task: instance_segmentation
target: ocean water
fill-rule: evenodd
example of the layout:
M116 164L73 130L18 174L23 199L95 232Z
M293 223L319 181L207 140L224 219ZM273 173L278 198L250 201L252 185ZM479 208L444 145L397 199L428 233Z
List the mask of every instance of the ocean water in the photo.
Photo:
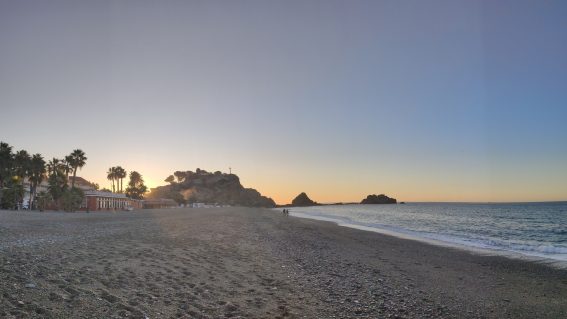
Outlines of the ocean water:
M344 226L376 231L413 239L431 241L435 243L462 246L499 252L508 252L563 261L567 261L567 202L551 202L547 203L524 203L490 204L464 203L413 203L393 205L339 205L308 207L294 207L290 209L290 215L300 217L332 221Z

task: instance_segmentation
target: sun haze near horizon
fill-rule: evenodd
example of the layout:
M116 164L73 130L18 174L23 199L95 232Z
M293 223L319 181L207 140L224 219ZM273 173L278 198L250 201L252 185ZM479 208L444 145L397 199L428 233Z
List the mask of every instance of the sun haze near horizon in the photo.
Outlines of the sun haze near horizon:
M567 2L561 1L356 1L248 1L226 2L130 1L0 1L0 139L15 148L43 154L44 158L62 157L78 147L87 153L87 164L78 174L107 188L106 171L113 165L140 172L150 187L165 184L164 179L177 170L228 171L231 166L245 187L252 187L283 205L303 191L318 202L358 202L368 194L383 193L403 201L543 201L567 199L567 89Z

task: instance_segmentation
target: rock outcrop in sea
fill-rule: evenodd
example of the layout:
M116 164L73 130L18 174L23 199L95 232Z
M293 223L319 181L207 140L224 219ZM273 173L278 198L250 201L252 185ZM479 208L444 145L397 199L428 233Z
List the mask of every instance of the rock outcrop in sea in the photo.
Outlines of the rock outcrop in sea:
M372 194L374 195L369 195L364 199L361 202L361 204L396 204L397 202L396 198L391 198L383 194L378 195Z
M302 206L314 206L319 205L319 204L313 201L308 197L306 193L302 192L297 197L293 199L291 206L299 207Z
M167 178L171 185L160 186L152 189L146 197L151 198L169 198L181 203L200 203L255 207L275 207L275 203L271 198L261 195L257 190L250 188L244 188L241 184L238 176L234 174L228 174L218 171L214 173L199 169L195 172L191 171L179 171L175 172L176 181L172 178Z

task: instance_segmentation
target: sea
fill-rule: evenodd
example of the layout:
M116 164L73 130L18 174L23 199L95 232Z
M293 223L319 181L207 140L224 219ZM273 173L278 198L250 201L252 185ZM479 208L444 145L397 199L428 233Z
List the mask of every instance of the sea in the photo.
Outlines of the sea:
M331 205L307 207L290 207L290 215L299 217L330 221L343 226L378 232L405 238L430 242L431 243L520 256L528 256L553 260L565 264L567 260L567 202L547 202L543 203L420 203L369 205Z

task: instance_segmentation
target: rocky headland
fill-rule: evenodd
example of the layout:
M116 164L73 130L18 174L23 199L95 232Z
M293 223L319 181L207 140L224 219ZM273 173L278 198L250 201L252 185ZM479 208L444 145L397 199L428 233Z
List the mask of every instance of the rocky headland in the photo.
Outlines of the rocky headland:
M256 190L252 188L246 188L241 185L238 175L232 174L227 174L219 171L215 172L208 172L204 170L198 169L195 172L191 171L177 171L166 180L171 184L154 188L147 196L149 198L167 198L172 199L179 203L202 203L226 205L254 207L276 207L275 202L270 198L262 195Z

